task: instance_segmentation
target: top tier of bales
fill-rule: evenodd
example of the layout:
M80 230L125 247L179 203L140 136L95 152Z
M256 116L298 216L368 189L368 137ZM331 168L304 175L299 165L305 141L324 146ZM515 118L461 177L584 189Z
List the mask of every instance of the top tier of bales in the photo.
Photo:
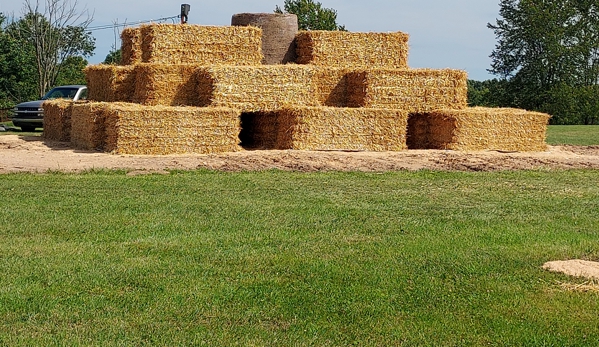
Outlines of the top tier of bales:
M302 31L296 36L297 54L297 63L342 68L373 68L402 69L408 67L408 53L409 49L408 42L409 36L403 32L385 33L358 33L342 31Z
M289 15L271 14L249 14L245 13L232 16L233 26L210 26L167 24L149 24L134 28L126 28L121 32L122 46L122 65L130 65L140 63L171 64L224 65L251 66L266 64L279 64L294 63L336 68L361 68L404 69L408 67L408 35L402 32L382 33L360 33L340 31L305 31L297 32L297 17Z
M230 25L237 26L253 26L262 29L262 52L264 56L263 64L267 65L282 64L293 62L296 60L295 45L295 37L298 32L298 23L297 16L293 14L263 13L242 13L233 15Z
M230 65L252 66L261 64L263 57L261 50L262 38L262 30L256 27L230 26L212 26L161 24L149 24L134 28L127 28L121 33L123 65L142 63L171 64Z

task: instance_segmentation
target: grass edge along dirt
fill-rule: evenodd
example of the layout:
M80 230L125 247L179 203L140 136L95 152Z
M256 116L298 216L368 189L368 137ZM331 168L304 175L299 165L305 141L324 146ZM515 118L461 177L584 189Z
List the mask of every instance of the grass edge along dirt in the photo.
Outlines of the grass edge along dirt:
M203 170L160 175L126 176L125 172L93 171L78 175L61 173L0 175L0 184L7 188L0 203L0 272L0 345L162 345L185 344L230 345L486 345L587 345L599 339L597 294L564 290L560 283L579 283L583 281L541 270L544 261L574 258L599 260L596 224L599 208L598 171L526 171L491 173L432 172L348 173L292 173L279 171L228 173Z

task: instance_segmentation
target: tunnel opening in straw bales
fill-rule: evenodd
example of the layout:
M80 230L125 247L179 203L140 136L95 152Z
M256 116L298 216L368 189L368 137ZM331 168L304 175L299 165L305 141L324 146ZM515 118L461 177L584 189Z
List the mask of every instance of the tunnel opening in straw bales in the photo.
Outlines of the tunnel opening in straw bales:
M450 119L442 118L433 119L428 113L411 113L408 118L408 124L406 138L406 143L409 150L422 149L446 149L447 145L451 143L452 139L452 133L453 125Z
M246 112L241 114L240 119L241 130L239 135L240 145L244 150L261 150L276 149L276 144L278 128L278 118L276 112Z

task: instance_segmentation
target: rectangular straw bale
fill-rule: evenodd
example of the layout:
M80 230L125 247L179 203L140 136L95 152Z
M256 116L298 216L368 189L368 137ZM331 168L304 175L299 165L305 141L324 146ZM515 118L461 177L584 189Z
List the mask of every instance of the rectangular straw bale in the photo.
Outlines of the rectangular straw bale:
M183 106L198 106L200 101L198 96L197 79L197 73L199 66L195 65L171 64L142 64L136 65L135 70L136 79L135 84L134 102L146 105Z
M239 109L243 112L267 112L293 106L319 106L314 80L315 72L314 67L294 65L266 65L253 67L233 66L218 66L201 69L198 74L199 84L200 106L227 107Z
M302 31L297 34L296 38L298 63L334 67L353 67L388 68L392 69L401 68L407 68L408 52L408 35L402 32L386 33L356 33L344 31Z
M140 26L142 40L141 44L142 56L142 62L161 64L188 64L211 65L217 64L230 65L260 65L263 57L261 51L261 40L262 30L256 27L234 26L209 26L162 24L151 24Z
M411 149L445 149L465 151L496 150L501 151L546 151L546 134L549 115L541 113L509 108L490 108L476 107L459 110L438 110L412 116L409 122L409 137L408 144ZM415 131L416 126L421 129Z
M133 65L123 66L99 64L87 66L84 70L86 78L88 90L88 99L93 101L106 102L131 102L134 94L136 77Z
M125 28L121 33L121 65L133 65L141 62L142 57L141 44L141 31L139 27L133 27L129 28Z
M277 143L277 149L318 150L353 150L376 151L398 151L406 149L406 134L408 113L400 110L351 108L313 107L291 108L280 111Z
M62 99L55 99L53 100L48 100L43 103L44 115L44 119L43 136L45 139L57 141L63 141L67 142L70 141L71 131L71 116L73 101Z
M442 108L463 109L467 107L467 75L466 71L447 69L375 69L351 72L348 76L348 106L355 107L403 109L411 113L420 113Z
M88 150L101 150L104 148L106 135L105 128L105 109L108 103L100 102L78 102L73 104L72 108L71 123L71 146L77 149Z
M348 102L347 87L347 75L351 70L343 68L317 68L315 82L316 83L317 97L319 104L323 106L338 107L346 107Z
M120 154L153 155L181 154L190 153L213 153L232 152L241 150L239 145L240 122L239 118L241 113L237 110L226 108L209 108L158 106L146 106L135 104L114 103L105 105L106 121L106 151Z

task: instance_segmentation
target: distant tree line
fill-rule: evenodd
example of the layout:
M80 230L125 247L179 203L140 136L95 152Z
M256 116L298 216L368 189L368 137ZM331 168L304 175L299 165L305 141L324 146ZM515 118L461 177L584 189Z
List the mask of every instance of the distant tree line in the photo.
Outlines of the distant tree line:
M492 63L489 71L500 78L482 82L469 81L469 104L474 105L516 107L546 112L552 115L551 124L599 124L599 3L595 0L500 0L500 19L487 26L495 32L497 40L496 49L491 53Z
M552 115L551 124L599 124L599 2L595 0L500 0L500 18L487 26L495 33L497 44L491 55L492 63L489 71L498 78L485 81L468 81L468 98L470 106L515 107L546 112ZM55 85L85 83L84 68L95 47L94 38L85 30L92 19L74 7L69 0L45 0L44 11L40 11L39 0L24 0L26 10L21 18L15 19L0 13L0 110L25 100L38 98ZM337 24L337 12L313 0L285 0L282 8L276 6L275 13L295 13L301 30L345 30L345 26ZM104 64L120 64L120 50L114 49L107 55Z

